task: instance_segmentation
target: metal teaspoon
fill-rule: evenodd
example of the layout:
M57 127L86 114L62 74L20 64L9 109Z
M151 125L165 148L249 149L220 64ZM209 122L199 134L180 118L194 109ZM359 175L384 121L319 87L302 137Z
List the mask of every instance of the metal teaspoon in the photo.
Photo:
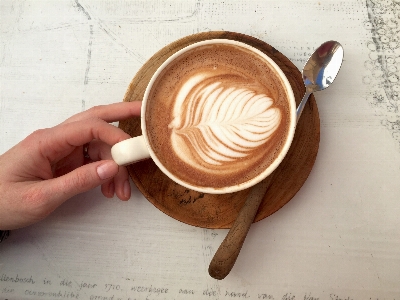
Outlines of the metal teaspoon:
M269 185L271 181L268 178L255 185L252 189L230 230L218 249L210 263L208 271L211 277L220 280L225 278L229 273L233 267L239 254L251 225L255 218L257 212ZM343 59L344 52L341 44L335 41L327 41L318 47L308 60L303 69L302 74L303 80L307 91L297 109L296 113L297 123L299 119L311 93L325 89L334 81L340 69Z

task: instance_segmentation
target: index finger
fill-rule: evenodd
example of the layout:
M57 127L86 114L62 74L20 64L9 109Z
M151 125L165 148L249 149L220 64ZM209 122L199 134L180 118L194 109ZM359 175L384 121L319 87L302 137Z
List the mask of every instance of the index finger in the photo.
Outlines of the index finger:
M74 121L67 123L61 124L55 127L40 131L39 134L41 134L38 145L40 147L41 153L51 161L65 156L77 146L81 146L95 139L102 141L111 146L123 140L130 138L131 136L113 125L109 124L103 120L97 118L85 119L87 120Z
M87 110L77 114L69 118L62 123L67 123L77 121L94 118L98 118L103 120L109 123L128 119L129 118L137 116L140 116L142 101L134 101L132 102L123 102L115 103L107 105L103 105L95 106Z

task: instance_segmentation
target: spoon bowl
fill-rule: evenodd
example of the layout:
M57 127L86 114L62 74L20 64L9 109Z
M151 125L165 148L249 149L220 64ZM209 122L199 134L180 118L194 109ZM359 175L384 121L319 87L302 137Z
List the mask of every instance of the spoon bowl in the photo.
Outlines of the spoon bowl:
M334 41L327 41L318 47L308 60L305 65L302 72L303 81L306 88L306 92L302 100L297 109L296 113L297 121L298 121L311 93L325 89L334 81L340 69L343 59L344 52L341 43Z

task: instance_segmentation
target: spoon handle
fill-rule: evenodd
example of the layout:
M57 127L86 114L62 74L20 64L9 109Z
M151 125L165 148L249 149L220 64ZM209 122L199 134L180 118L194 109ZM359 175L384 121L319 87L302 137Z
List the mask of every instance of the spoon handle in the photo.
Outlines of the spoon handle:
M302 100L297 108L296 113L296 123L298 122L301 115L309 97L311 93L307 91L306 92Z
M234 265L242 247L247 234L254 220L259 207L264 197L269 181L267 180L263 180L252 188L249 195L246 200L244 205L240 211L234 223L230 229L227 235L216 252L209 266L208 270L211 277L220 280L225 278L229 273Z

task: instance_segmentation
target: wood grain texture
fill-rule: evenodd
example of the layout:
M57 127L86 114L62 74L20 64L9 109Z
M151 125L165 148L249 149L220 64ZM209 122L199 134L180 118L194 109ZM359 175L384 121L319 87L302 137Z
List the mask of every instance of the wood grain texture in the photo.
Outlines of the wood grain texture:
M267 189L271 181L267 180L263 180L251 188L247 199L227 235L214 255L210 263L208 271L210 276L221 281L229 274L237 259L246 238L248 232L255 218L257 212Z
M235 220L249 194L250 189L223 195L206 194L197 192L178 185L161 172L151 159L128 166L129 173L133 181L146 198L156 207L168 215L178 220L191 225L207 228L230 228ZM318 151L320 136L320 123L318 111L314 96L311 95L298 124L292 144L285 158L280 165L270 176L265 179L268 183L268 187L254 221L262 220L278 210L291 200L305 182L314 164ZM163 48L150 58L137 73L132 80L124 97L124 101L141 101L147 85L157 68L173 53L193 43L203 40L221 38L241 41L259 49L273 59L286 75L292 87L297 103L301 101L305 91L301 74L294 64L276 49L263 41L247 35L231 32L217 31L194 34L176 41ZM119 127L132 136L141 135L140 118L133 118L120 122Z

